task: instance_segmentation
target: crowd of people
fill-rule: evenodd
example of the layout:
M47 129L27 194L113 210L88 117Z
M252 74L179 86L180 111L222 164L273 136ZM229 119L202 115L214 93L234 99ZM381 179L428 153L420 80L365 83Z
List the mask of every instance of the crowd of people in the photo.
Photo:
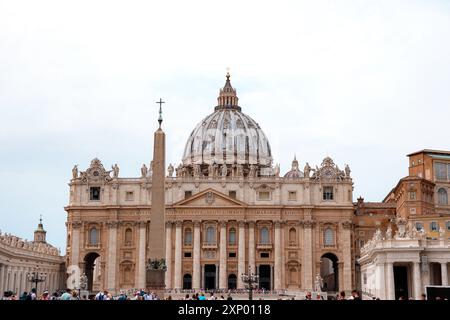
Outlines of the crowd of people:
M176 295L178 300L233 300L233 295L247 294L247 290L203 290L199 292L191 290L166 291L164 298L160 297L157 293L144 290L136 290L122 291L118 294L114 295L105 290L86 296L80 295L78 290L68 289L61 291L57 291L50 294L47 290L38 295L34 287L30 292L24 292L19 295L10 291L4 292L0 300L174 300ZM360 292L354 289L348 298L343 290L334 296L326 295L317 291L314 296L311 291L307 291L303 300L362 300ZM261 294L266 295L273 294L273 296L278 296L278 300L295 300L295 296L290 296L284 293L260 290L254 290L255 295L260 295L254 299L258 300L262 300ZM407 298L400 296L397 300L415 300L412 298ZM427 300L427 296L423 293L420 300ZM447 300L447 298L435 297L434 300ZM372 296L372 300L379 300L381 299Z

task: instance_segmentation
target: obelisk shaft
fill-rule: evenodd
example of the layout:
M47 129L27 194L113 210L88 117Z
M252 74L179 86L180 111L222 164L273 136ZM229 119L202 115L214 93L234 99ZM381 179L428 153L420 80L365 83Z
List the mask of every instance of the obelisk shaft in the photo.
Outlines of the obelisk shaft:
M153 259L165 259L165 134L160 127L154 134L153 168L151 194L151 215L149 237L149 245L148 258Z

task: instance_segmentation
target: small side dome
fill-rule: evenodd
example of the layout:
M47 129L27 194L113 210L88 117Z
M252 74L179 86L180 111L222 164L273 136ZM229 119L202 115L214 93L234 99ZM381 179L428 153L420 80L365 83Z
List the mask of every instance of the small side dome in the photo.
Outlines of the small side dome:
M293 179L297 179L305 177L303 172L299 170L299 165L295 155L294 158L294 160L292 162L292 166L291 170L284 175L284 178Z

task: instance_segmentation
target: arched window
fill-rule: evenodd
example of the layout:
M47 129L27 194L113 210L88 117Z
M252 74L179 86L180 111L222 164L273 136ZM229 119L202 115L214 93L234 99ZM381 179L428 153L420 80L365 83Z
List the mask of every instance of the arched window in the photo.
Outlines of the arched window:
M127 246L131 246L133 241L132 236L132 230L131 228L127 228L125 232L125 245Z
M186 228L185 230L184 239L184 243L187 247L188 246L192 245L192 230L191 228Z
M296 229L292 227L291 229L290 227L289 234L289 243L290 245L294 245L297 244L297 234Z
M448 197L447 192L444 188L440 188L438 191L438 204L441 205L447 205L448 203Z
M89 236L89 244L92 245L98 245L99 240L98 237L98 232L97 228L94 227L90 229Z
M229 245L235 245L236 243L236 229L234 228L230 228L229 230L229 234L228 239Z
M329 227L325 229L324 234L324 242L325 246L333 246L334 244L334 233L332 229L332 228Z
M264 227L260 229L260 243L263 244L268 244L270 243L269 236L269 231L267 227Z
M215 228L211 226L207 228L206 233L206 243L209 244L215 244L216 242L216 235Z

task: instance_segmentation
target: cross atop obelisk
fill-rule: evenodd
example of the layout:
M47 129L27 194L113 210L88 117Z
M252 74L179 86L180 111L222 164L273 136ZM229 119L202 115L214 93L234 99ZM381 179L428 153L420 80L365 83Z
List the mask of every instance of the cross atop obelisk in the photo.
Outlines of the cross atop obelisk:
M161 124L163 120L162 117L162 104L165 103L160 97L160 100L155 103L159 104L159 116L158 120L159 124L159 128L161 128Z

